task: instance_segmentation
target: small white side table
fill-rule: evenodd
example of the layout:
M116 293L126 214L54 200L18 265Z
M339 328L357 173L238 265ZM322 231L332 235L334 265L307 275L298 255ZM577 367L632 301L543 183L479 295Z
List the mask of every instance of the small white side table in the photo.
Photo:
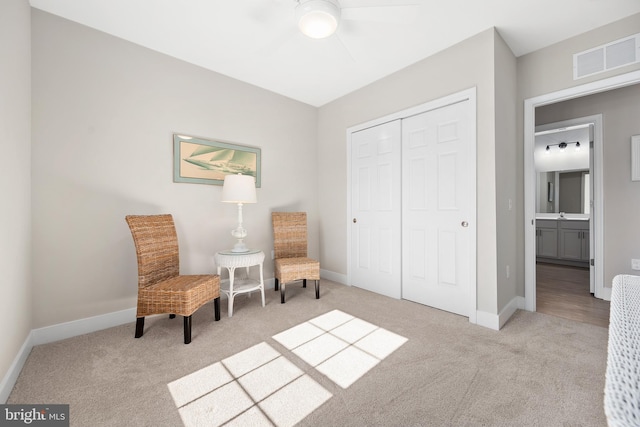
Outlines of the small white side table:
M249 293L256 290L260 290L262 299L262 306L265 306L263 271L263 263L265 256L263 252L259 250L250 250L247 252L234 252L230 251L225 251L217 252L214 257L217 267L217 273L220 275L222 267L227 268L229 275L229 279L221 280L220 289L228 298L228 315L230 318L233 314L233 304L235 296L242 293ZM260 281L249 278L249 266L259 266ZM243 267L246 269L243 277L235 278L235 269Z

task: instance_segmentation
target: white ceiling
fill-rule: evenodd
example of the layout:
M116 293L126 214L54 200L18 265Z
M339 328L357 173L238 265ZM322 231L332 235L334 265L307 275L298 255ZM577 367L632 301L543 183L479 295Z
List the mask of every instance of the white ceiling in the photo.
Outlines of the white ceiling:
M320 106L403 68L489 28L496 27L515 55L520 56L592 29L640 12L639 0L340 0L343 19L336 34L326 39L314 40L299 33L293 16L297 0L29 0L32 6L166 54L314 106Z

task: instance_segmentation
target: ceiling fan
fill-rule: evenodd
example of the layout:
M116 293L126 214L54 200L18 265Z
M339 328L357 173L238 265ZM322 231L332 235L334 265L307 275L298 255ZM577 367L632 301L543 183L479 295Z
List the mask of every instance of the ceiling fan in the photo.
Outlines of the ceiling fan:
M316 39L326 38L335 32L340 22L341 9L337 0L298 0L298 4L295 11L296 21L301 32L307 36Z
M391 7L395 7L418 6L418 4L406 4L382 6L363 6L343 7L338 0L295 0L297 3L295 11L295 15L298 27L302 33L311 38L320 39L328 37L335 33L343 17L343 13L346 8L347 14L346 19L358 19L357 13L352 13L357 9L387 9ZM384 13L381 15L388 15Z

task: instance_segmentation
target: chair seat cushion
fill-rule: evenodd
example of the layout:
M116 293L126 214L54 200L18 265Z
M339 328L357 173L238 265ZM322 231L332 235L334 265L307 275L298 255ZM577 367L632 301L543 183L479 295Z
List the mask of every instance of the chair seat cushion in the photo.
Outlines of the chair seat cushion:
M138 298L137 317L142 317L148 315L170 313L185 316L190 316L200 307L209 301L218 297L220 292L220 279L218 275L181 275L170 278L149 286L138 289Z
M318 261L310 258L302 257L297 257L293 258L280 258L275 260L275 277L283 283L287 283L292 281L304 279L313 280L320 280L320 267Z

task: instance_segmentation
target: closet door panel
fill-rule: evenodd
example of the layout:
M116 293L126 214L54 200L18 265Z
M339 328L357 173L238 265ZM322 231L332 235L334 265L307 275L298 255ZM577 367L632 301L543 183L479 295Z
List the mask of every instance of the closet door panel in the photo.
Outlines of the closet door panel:
M358 287L395 298L401 298L401 144L400 139L401 133L400 120L391 122L356 132L351 135L352 191L351 200L351 284Z
M469 160L468 147L470 143L468 128L468 106L465 101L423 113L403 120L403 146L402 159L403 181L403 206L402 213L403 235L403 281L402 290L403 298L462 315L468 315L469 307L468 295L470 283L469 259L472 236L468 227L471 213L470 198L470 182L467 164Z

